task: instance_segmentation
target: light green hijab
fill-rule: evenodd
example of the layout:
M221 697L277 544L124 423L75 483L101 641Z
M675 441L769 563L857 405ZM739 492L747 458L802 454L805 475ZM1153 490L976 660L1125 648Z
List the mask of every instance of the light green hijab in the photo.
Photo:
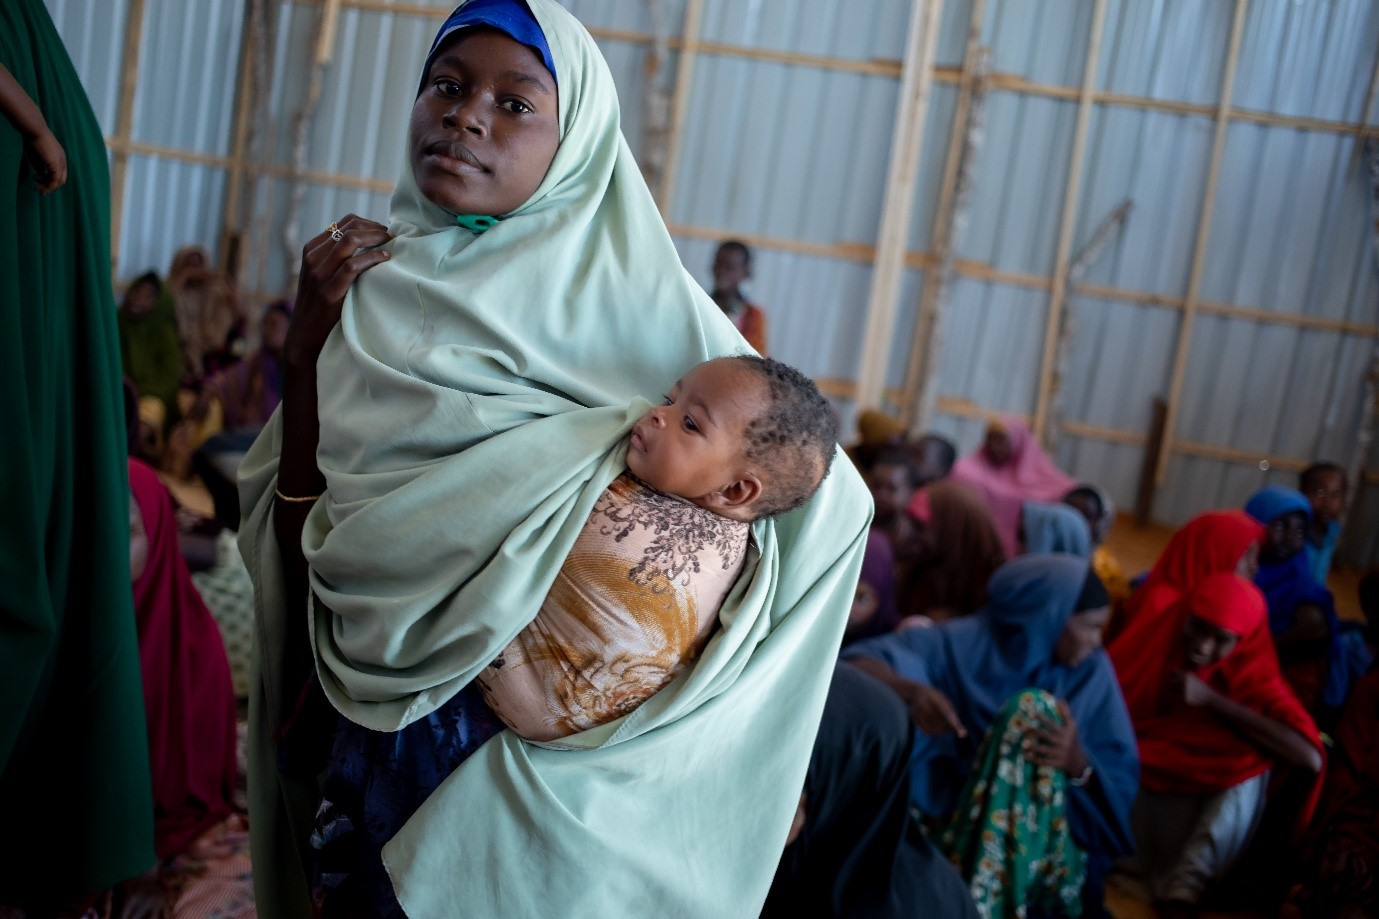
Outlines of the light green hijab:
M330 489L308 518L303 540L316 599L311 621L318 674L331 702L345 717L373 730L394 731L437 709L462 689L532 620L599 494L625 467L625 434L647 405L702 360L749 350L732 325L685 271L620 131L616 88L588 31L553 0L528 0L556 61L562 142L546 178L526 205L477 238L420 195L407 165L392 202L392 258L361 276L318 363L321 431L318 462ZM797 801L861 561L871 508L867 490L841 453L818 495L801 511L753 525L754 553L720 614L720 628L694 666L630 716L554 744L534 744L504 730L451 775L384 849L384 860L408 916L756 916L766 895ZM258 678L252 709L251 822L260 913L269 916L307 916L300 862L317 796L276 772L272 736L284 696L300 688L280 685L285 605L270 512L283 430L276 415L241 466L242 550L256 581Z

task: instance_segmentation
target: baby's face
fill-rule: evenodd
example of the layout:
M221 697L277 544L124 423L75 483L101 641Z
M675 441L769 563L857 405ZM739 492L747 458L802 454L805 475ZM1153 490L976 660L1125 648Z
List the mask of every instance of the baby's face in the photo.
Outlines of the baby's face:
M631 472L651 487L707 507L711 494L741 478L747 465L745 436L748 425L766 410L768 394L765 381L749 369L728 358L699 364L675 385L660 406L650 409L633 427L626 461Z

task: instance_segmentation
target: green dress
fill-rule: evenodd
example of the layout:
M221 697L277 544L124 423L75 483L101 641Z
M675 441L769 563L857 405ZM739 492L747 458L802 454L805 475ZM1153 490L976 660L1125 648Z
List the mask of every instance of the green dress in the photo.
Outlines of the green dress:
M982 919L1017 919L1031 906L1045 915L1080 917L1087 858L1071 837L1066 811L1067 777L1058 769L1036 766L1023 757L1021 745L1029 730L1042 719L1062 724L1055 697L1041 690L1028 690L1011 698L987 732L942 844L968 883Z
M110 282L110 187L102 134L75 71L41 0L5 0L0 5L0 61L38 105L69 158L67 184L47 197L39 196L24 159L22 139L8 119L0 121L0 395L0 426L6 434L0 457L0 786L0 811L6 831L0 837L0 903L40 904L99 891L154 865L150 771L128 555L128 478L116 318Z

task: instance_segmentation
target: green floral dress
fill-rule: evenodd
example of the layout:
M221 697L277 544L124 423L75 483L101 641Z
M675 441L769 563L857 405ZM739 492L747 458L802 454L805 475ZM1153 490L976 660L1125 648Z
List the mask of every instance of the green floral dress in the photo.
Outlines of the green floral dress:
M942 836L942 846L967 881L982 919L1023 918L1031 907L1044 914L1080 917L1087 858L1070 836L1066 805L1067 778L1061 770L1033 765L1021 754L1025 734L1042 719L1062 723L1055 698L1045 691L1029 690L1009 699L984 739L950 825Z

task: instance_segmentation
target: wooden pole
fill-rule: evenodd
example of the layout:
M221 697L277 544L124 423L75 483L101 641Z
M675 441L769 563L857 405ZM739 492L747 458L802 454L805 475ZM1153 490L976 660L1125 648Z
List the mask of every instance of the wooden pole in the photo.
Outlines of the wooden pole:
M127 144L132 140L132 119L137 85L143 27L146 9L146 0L130 0L124 38L123 67L116 123L116 138ZM115 150L112 157L111 182L111 256L112 277L118 277L124 203L129 153L125 151Z
M670 125L666 133L663 173L657 196L657 203L664 219L668 218L679 164L679 149L692 86L694 65L697 52L702 16L703 0L687 0L684 14L683 31L672 100Z
M1033 433L1036 438L1046 439L1051 398L1057 383L1055 369L1058 342L1067 296L1067 275L1080 193L1083 163L1107 5L1107 0L1096 0L1084 63L1084 75L1079 95L1073 146L1065 189L1060 228L1057 240L1051 292L1046 322L1034 416Z
M925 295L932 293L926 322L923 316L918 318L914 345L919 345L920 324L923 323L923 351L917 356L912 352L908 372L922 369L917 393L905 416L910 419L909 429L917 434L927 429L934 413L940 385L941 357L946 315L957 267L956 250L961 244L975 179L976 166L984 138L984 123L990 50L982 47L977 54L971 97L964 123L960 126L963 139L950 214L941 244L938 267L928 271ZM906 396L911 382L907 377Z
M942 264L945 251L952 248L952 215L962 151L965 143L967 115L973 94L974 72L981 52L980 39L984 18L985 0L973 0L968 27L967 43L959 75L958 89L931 237L931 245ZM901 416L910 420L910 430L918 432L928 426L927 414L920 406L924 382L930 370L925 356L931 352L927 346L932 337L940 272L929 268L921 296L907 367Z
M1156 466L1155 484L1161 486L1166 479L1169 455L1173 450L1187 362L1195 318L1199 305L1200 289L1227 129L1230 122L1234 81L1249 0L1236 0L1235 10L1217 113L1208 175L1201 208L1182 319L1179 326L1165 420L1165 429Z
M880 407L883 399L885 379L898 304L915 193L915 186L932 82L941 0L912 0L909 26L887 176L863 342L859 356L858 408Z
M282 229L286 263L289 267L291 286L295 285L300 268L298 254L301 246L300 213L306 190L303 177L306 172L311 125L318 105L325 74L333 55L334 40L341 0L325 0L319 23L307 96L296 116L293 164L293 183Z
M252 4L246 6L242 32L242 45L240 57L240 79L235 101L235 119L230 167L224 199L220 247L220 266L236 283L240 282L244 263L241 243L240 216L246 170L246 152L254 103L254 82L252 78L256 52L254 41L257 25Z

